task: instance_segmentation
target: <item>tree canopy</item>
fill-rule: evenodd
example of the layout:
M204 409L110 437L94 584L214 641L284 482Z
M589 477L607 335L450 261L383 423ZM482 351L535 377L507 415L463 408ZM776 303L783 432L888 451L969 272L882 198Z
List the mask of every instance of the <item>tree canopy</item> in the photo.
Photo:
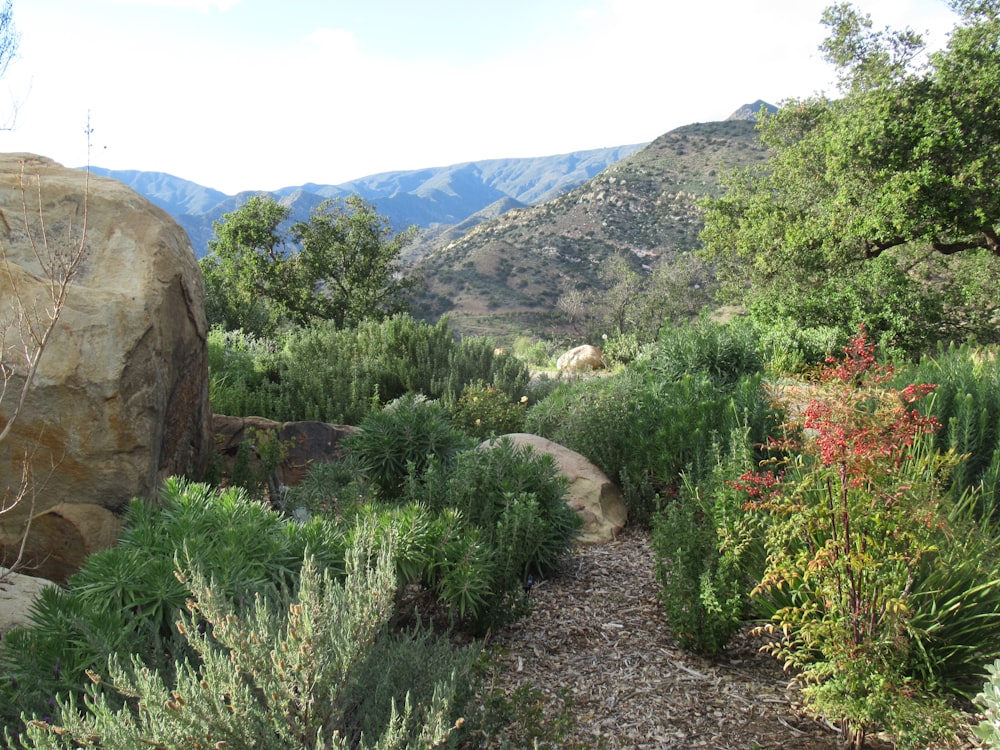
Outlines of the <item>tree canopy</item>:
M910 267L919 252L944 257L971 251L1000 257L1000 54L1000 0L949 0L959 19L944 50L928 53L920 36L912 31L873 30L871 19L848 4L831 5L822 17L830 32L821 49L839 73L840 97L817 96L785 102L775 115L761 117L758 130L771 155L767 163L729 174L724 182L725 194L706 203L703 255L714 263L729 295L737 298L749 289L777 295L792 288L815 286L817 280L857 273L857 262L871 260L891 250Z
M252 196L243 206L215 222L215 237L209 244L210 252L200 263L205 278L208 318L211 323L256 334L270 333L284 324L306 324L315 320L333 320L337 327L348 327L366 319L377 319L405 309L405 294L412 282L403 276L399 257L404 246L413 238L416 228L397 234L371 204L358 196L322 202L312 213L308 221L289 224L290 210L269 196Z

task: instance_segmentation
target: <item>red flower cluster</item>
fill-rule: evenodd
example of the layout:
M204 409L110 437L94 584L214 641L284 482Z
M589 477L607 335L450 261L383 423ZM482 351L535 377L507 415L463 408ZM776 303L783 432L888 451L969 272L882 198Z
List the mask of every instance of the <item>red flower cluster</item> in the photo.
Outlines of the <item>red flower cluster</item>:
M729 481L728 484L736 489L744 492L755 501L766 500L777 494L780 490L780 486L783 475L783 471L777 474L765 471L748 471L741 475L737 480Z

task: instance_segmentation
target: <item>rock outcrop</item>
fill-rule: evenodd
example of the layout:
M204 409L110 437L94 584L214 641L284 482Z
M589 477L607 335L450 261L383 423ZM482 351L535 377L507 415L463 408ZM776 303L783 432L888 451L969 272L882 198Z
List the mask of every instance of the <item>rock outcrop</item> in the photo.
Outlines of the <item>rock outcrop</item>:
M343 438L356 433L359 428L316 422L293 422L281 423L257 417L233 417L221 415L213 415L213 424L216 448L224 463L223 470L230 473L240 446L245 441L249 440L252 448L250 455L253 470L260 473L260 458L255 445L261 438L279 441L282 447L283 459L276 469L276 478L281 485L294 486L299 484L314 464L338 460L342 454L340 443Z
M211 451L203 281L187 236L165 213L121 183L63 167L46 158L25 154L0 155L0 235L5 271L0 274L0 320L8 319L15 290L22 301L45 300L48 290L42 259L85 242L86 256L72 285L24 406L8 438L0 444L0 492L19 479L27 455L32 468L31 492L0 520L0 554L15 548L28 518L34 517L28 548L50 558L58 545L79 532L78 548L88 550L113 538L114 514L135 496L154 496L161 479L173 474L201 475ZM16 373L0 406L0 426L8 419L23 370ZM85 523L66 508L75 505L94 505L109 512L87 511ZM53 539L31 538L47 529L55 529ZM25 560L27 570L36 570L39 560Z
M540 436L524 433L515 433L504 436L519 446L527 445L539 453L551 455L555 461L561 474L569 481L567 504L581 516L584 524L581 533L580 540L587 543L601 543L613 540L627 523L627 511L621 492L601 470L580 454Z
M569 350L557 359L557 369L565 372L577 372L603 369L606 365L602 350L591 345L582 345Z

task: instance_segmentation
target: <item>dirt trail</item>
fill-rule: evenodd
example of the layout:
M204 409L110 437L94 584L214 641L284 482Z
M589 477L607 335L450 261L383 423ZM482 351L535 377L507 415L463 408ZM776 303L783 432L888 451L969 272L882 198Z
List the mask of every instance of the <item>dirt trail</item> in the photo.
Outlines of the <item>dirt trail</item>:
M757 644L744 634L722 658L709 660L681 651L672 640L659 600L660 588L655 577L655 561L648 532L628 530L618 541L604 546L579 546L560 577L541 582L530 592L534 602L532 615L499 633L495 640L503 649L494 680L509 693L526 684L544 694L546 714L554 721L568 704L575 721L566 745L630 749L702 748L832 750L840 745L836 730L805 715L796 704L796 697L775 659L757 652Z

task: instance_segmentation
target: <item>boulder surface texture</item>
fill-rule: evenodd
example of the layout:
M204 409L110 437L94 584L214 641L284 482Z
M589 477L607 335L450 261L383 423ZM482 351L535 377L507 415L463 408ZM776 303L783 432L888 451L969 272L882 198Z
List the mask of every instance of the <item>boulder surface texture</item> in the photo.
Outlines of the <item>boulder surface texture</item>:
M79 553L106 544L116 515L132 497L154 497L161 479L174 474L202 475L212 450L203 280L186 233L164 212L118 181L67 168L32 154L0 154L0 321L10 321L14 294L36 312L48 300L45 263L52 253L67 252L84 243L86 253L43 356L23 409L7 439L0 443L0 493L16 492L27 457L31 470L29 490L15 507L0 515L0 553L16 547L29 517L40 534L48 527L60 528L50 545L80 544ZM80 555L53 548L30 533L27 547L42 558L25 561L25 571L59 578L62 575L38 570L44 556L59 552L70 559ZM8 421L25 370L9 352L3 359L16 367L0 409L0 428ZM67 510L66 505L92 505L110 512ZM19 333L16 325L6 327L6 345ZM44 514L53 512L62 520L51 524Z

